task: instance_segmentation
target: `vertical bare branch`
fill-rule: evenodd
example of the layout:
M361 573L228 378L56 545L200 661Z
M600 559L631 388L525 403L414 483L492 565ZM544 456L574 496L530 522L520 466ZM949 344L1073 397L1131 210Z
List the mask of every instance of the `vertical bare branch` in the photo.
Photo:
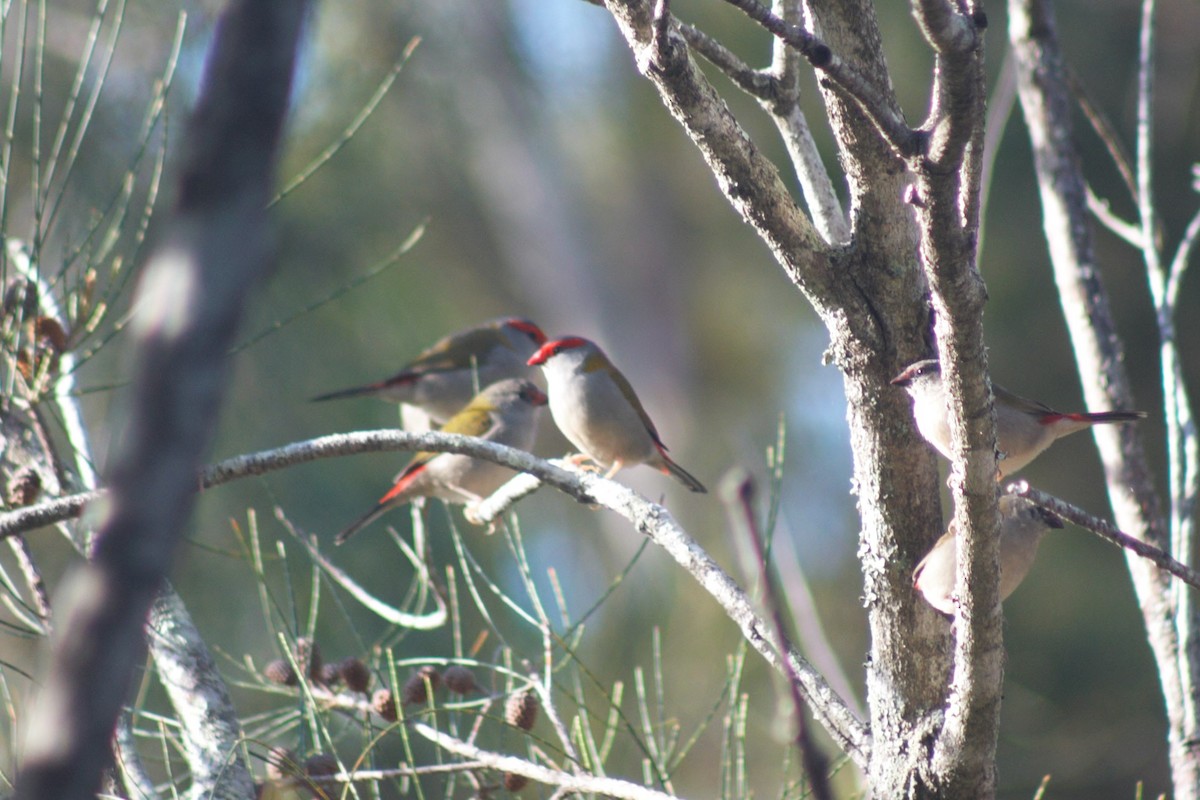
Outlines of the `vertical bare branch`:
M1170 542L1173 558L1191 565L1195 556L1195 523L1192 505L1197 468L1196 435L1177 342L1171 272L1163 262L1162 241L1153 190L1153 139L1154 127L1156 14L1156 0L1143 0L1139 36L1138 81L1135 170L1141 248L1159 331L1167 443L1170 502ZM1200 611L1192 591L1175 583L1170 586L1177 650L1174 654L1180 687L1179 731L1172 725L1172 765L1176 772L1176 790L1180 797L1186 791L1200 795L1200 756L1195 739L1200 732ZM1191 778L1190 784L1180 787L1179 778Z
M847 245L851 238L849 220L823 162L800 104L799 72L804 60L798 50L776 37L773 41L771 70L776 79L777 90L772 97L761 97L760 102L779 131L796 174L814 224L826 243L832 246ZM773 13L789 24L799 26L802 20L802 6L799 0L774 0Z
M1088 407L1132 408L1129 384L1123 365L1123 351L1096 266L1084 180L1072 142L1071 105L1066 69L1058 46L1054 14L1047 0L1009 0L1010 37L1019 63L1019 95L1034 151L1045 229L1062 306L1074 349ZM1177 798L1200 797L1200 759L1197 752L1196 686L1200 655L1190 632L1186 648L1174 619L1179 611L1167 576L1136 556L1127 556L1148 636L1158 667L1168 716L1170 757ZM1169 540L1138 433L1132 426L1097 426L1093 432L1104 465L1110 502L1119 528L1162 549ZM1138 175L1139 197L1149 201L1152 189L1147 175ZM1154 243L1146 222L1153 224L1153 210L1143 209L1142 235ZM1139 98L1139 118L1149 124L1150 98ZM1149 144L1139 141L1139 162L1149 169ZM1197 629L1193 613L1179 622L1189 631ZM1140 89L1149 90L1153 80L1144 75L1139 78ZM1152 69L1150 54L1143 51L1142 68ZM1143 46L1149 46L1153 35L1143 31ZM1145 22L1152 18L1152 3L1146 6ZM1164 375L1169 363L1164 357Z
M985 115L982 32L987 20L944 0L917 0L912 5L920 27L936 55L934 100L924 128L930 137L926 157L911 165L916 176L918 225L921 231L921 255L932 292L937 344L950 401L950 427L956 455L951 481L960 546L955 588L962 601L955 623L954 663L944 725L934 744L932 763L933 779L948 797L988 796L995 791L995 756L1003 678L1004 654L1000 602L995 472L996 468L994 417L981 320L987 292L976 267L979 195Z
M92 560L64 585L50 673L31 713L17 798L87 798L93 796L108 756L113 727L144 645L143 628L149 608L160 588L193 501L196 470L210 441L224 387L227 353L236 330L245 294L270 264L271 248L265 212L306 2L231 2L220 22L204 80L204 89L187 132L177 207L163 245L147 265L140 287L136 315L136 371L129 406L130 424L108 476L112 491Z

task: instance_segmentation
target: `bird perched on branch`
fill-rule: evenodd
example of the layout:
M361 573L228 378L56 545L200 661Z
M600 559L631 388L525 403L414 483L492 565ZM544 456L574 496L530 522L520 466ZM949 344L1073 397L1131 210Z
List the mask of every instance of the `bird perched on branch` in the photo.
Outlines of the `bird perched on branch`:
M1065 526L1058 517L1026 499L1013 495L1002 495L998 502L1000 517L1000 600L1006 599L1026 577L1034 561L1041 539L1051 528L1060 529ZM918 564L913 573L913 585L935 609L949 615L955 614L954 596L957 549L956 527L953 520L945 533L941 536L930 551Z
M537 325L526 319L511 317L498 319L446 336L425 350L397 373L382 381L320 395L312 399L318 401L360 396L370 396L419 408L425 412L434 424L441 425L470 402L478 389L507 378L518 378L527 376L527 359L547 338Z
M1097 424L1132 422L1146 417L1144 412L1115 411L1092 413L1061 413L1039 402L1019 397L993 383L992 387L995 400L997 447L1001 454L998 477L1002 478L1018 471L1029 463L1059 438ZM901 387L911 395L917 428L923 437L948 459L952 458L948 417L947 395L937 359L926 359L912 364L890 382Z
M586 456L607 469L606 478L625 467L643 463L677 479L693 492L706 492L704 486L669 457L657 431L630 384L595 343L577 335L545 342L528 361L529 365L541 366L546 376L551 414L563 435Z
M464 504L477 502L491 494L514 475L511 469L493 462L453 453L419 452L396 477L392 487L371 510L337 534L334 542L339 545L390 509L422 497L436 497L451 503ZM531 381L524 379L507 379L488 386L465 407L447 421L441 432L473 436L528 451L534 440L539 409L547 403L547 396Z

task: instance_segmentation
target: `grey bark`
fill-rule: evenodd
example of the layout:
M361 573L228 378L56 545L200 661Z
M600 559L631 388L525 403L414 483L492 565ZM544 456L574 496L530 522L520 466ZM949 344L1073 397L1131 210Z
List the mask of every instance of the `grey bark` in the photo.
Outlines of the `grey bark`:
M803 3L803 26L777 16L753 0L728 0L799 52L816 68L849 187L851 236L846 246L831 247L828 227L819 234L786 191L773 164L764 159L693 62L683 38L657 29L649 5L635 0L607 2L643 74L654 84L667 108L703 154L727 199L768 245L787 274L820 315L832 337L828 358L843 371L855 464L855 484L863 525L859 551L871 639L867 686L870 709L871 756L867 774L873 796L893 798L927 796L984 797L994 792L994 757L1003 659L995 546L995 448L981 321L985 290L974 267L983 112L981 29L985 21L973 6L931 1L914 3L914 11L937 58L934 103L924 126L909 129L893 96L872 5L866 2ZM930 289L942 359L951 366L959 459L954 490L967 550L959 580L964 602L953 646L943 621L915 600L910 581L911 569L941 529L934 464L912 432L908 403L886 384L899 368L930 352ZM913 181L915 217L903 200L908 182ZM754 90L760 83L742 71L735 81ZM790 108L763 103L770 113L788 113ZM689 31L688 39L707 47L702 38Z

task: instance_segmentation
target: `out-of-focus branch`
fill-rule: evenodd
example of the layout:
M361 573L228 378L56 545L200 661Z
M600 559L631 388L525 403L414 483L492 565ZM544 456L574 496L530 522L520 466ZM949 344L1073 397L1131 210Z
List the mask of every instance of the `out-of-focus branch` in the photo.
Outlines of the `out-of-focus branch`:
M52 797L76 800L93 797L109 759L112 730L144 648L143 629L151 603L160 590L193 500L194 477L210 441L226 378L228 353L248 290L270 265L271 249L265 213L289 94L299 36L307 2L233 0L221 18L203 83L204 89L185 135L178 202L161 246L146 265L135 304L135 373L129 406L130 424L107 477L111 492L91 561L64 582L49 674L30 714L15 797L30 800ZM250 796L248 784L230 787L230 796Z
M754 506L755 489L753 479L746 473L734 473L727 481L722 493L733 531L749 540L759 572L758 577L763 594L763 601L772 624L776 648L782 653L792 649L788 639L782 610ZM808 727L806 706L800 691L800 680L788 661L785 672L795 720L795 743L799 752L811 795L818 800L828 800L832 797L828 773L828 760L811 738Z
M989 200L994 167L1000 144L1016 103L1016 65L1010 49L1006 49L1005 56L995 85L988 100L979 183L979 251L983 253L987 216L986 212Z

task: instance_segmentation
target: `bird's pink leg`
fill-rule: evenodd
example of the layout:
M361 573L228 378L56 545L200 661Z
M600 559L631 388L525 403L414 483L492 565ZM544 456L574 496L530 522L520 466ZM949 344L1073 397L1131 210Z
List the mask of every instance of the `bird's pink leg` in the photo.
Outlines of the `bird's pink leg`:
M614 461L608 470L603 476L607 479L611 479L624 465L622 461L619 459Z

